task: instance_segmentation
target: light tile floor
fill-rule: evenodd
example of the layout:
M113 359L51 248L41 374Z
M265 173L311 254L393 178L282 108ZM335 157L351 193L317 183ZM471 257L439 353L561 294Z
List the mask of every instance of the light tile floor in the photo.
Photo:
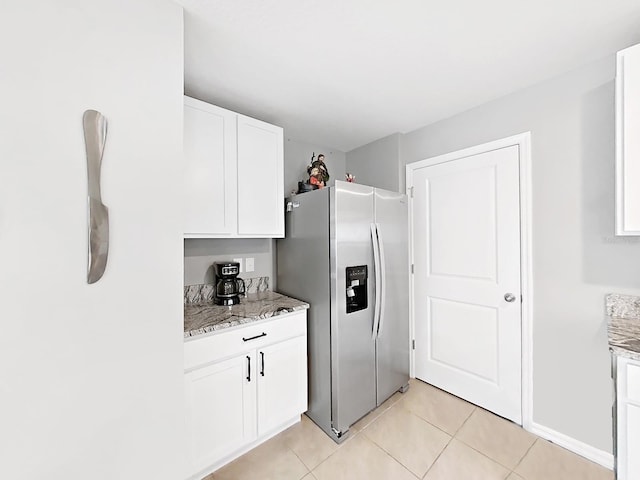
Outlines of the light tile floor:
M531 434L516 425L480 408L418 380L412 380L406 394L396 393L386 402L354 425L348 438L339 446L303 414L302 421L207 477L203 480L242 480L249 479L272 480L344 480L348 479L385 480L575 480L614 480L611 471Z

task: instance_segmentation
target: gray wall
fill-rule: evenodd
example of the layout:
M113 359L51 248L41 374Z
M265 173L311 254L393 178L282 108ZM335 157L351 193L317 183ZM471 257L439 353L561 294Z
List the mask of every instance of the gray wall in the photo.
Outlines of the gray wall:
M402 138L402 162L408 163L527 131L532 131L533 215L533 286L534 290L533 349L533 421L605 451L612 452L611 400L612 390L603 297L610 292L640 294L640 244L637 238L614 238L614 93L615 57L611 56L577 71L513 94L408 134Z
M315 151L316 156L320 153L325 154L325 163L330 175L329 186L333 185L335 180L345 180L345 153L339 150L298 141L286 138L284 145L284 188L285 196L289 196L292 191L297 191L297 185L298 181L305 181L309 178L306 169L311 162L312 155Z
M246 278L266 276L271 278L270 285L273 290L275 283L275 271L273 261L274 243L273 239L184 239L184 285L190 285L208 283L214 283L214 273L212 267L214 261L231 261L235 258L242 258L242 271L239 277ZM248 256L254 258L254 272L245 272L245 260Z
M241 277L247 278L251 277L266 276L270 277L270 287L276 291L275 241L271 239L184 239L184 284L189 285L207 283L212 283L214 274L211 267L214 262L250 257L255 258L255 272L241 272ZM343 181L345 173L345 153L334 149L292 140L286 139L284 147L284 157L285 195L289 196L292 190L297 190L297 182L308 178L306 168L310 161L312 154L323 153L330 176L329 185L333 185L336 178Z
M401 160L401 134L396 133L355 149L346 153L346 171L353 174L357 183L373 186L399 192L404 190L404 164Z

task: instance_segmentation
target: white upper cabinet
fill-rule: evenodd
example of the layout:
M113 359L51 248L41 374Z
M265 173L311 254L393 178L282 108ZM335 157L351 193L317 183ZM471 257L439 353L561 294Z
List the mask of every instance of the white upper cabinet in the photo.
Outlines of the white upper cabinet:
M640 169L640 44L621 51L617 54L616 90L616 235L640 235Z
M184 237L189 238L269 238L284 237L284 178L283 129L185 96L184 119L184 189L185 193L184 216Z
M185 184L184 231L186 235L197 237L220 236L231 236L236 232L237 208L235 200L237 195L236 146L236 114L221 108L185 96L184 107L184 180Z
M239 114L237 123L238 145L238 235L250 237L257 236L284 237L283 146L283 129Z

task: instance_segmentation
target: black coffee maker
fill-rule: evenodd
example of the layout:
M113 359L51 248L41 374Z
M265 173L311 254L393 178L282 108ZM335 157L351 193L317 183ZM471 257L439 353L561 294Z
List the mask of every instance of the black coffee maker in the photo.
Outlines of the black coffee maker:
M240 295L245 295L245 285L244 280L238 277L240 266L239 262L214 262L215 278L214 303L218 305L232 305L240 303Z

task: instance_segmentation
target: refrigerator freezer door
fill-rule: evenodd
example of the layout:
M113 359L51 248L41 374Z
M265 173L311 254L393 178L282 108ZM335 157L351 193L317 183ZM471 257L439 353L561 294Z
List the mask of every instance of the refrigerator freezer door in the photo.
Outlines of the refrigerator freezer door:
M330 242L329 229L329 188L294 196L287 200L290 204L290 210L285 214L286 224L286 238L277 240L278 288L280 292L308 302L310 306L308 313L308 346L309 374L308 378L309 394L307 415L327 433L331 433L331 400L330 295L331 287L329 249Z
M342 432L346 431L353 423L376 407L375 341L372 337L374 301L369 301L366 309L348 313L346 308L347 300L346 267L367 265L368 277L367 287L369 300L374 298L373 263L373 251L370 226L373 221L374 209L374 195L372 187L336 182L336 186L331 189L331 221L330 225L331 245L331 273L332 277L331 316L332 412L333 428Z
M384 263L382 270L384 276L382 289L384 297L382 303L380 323L378 331L376 354L377 374L377 404L380 405L396 391L408 383L409 375L409 271L408 248L408 219L407 196L399 193L375 189L375 222L377 223L379 239L382 244Z

